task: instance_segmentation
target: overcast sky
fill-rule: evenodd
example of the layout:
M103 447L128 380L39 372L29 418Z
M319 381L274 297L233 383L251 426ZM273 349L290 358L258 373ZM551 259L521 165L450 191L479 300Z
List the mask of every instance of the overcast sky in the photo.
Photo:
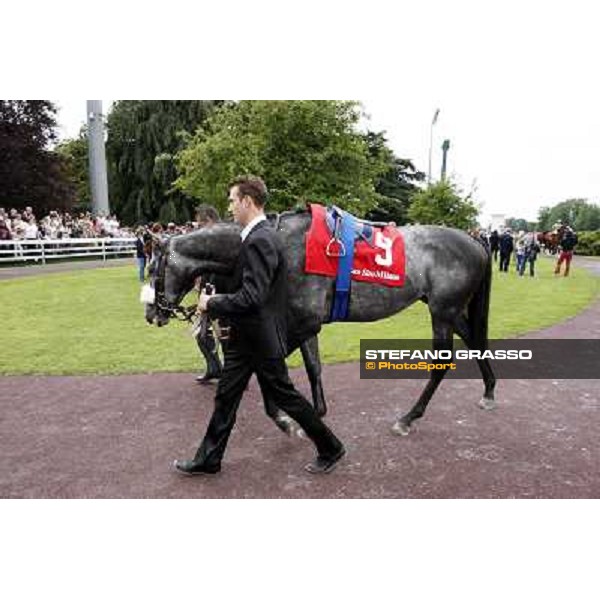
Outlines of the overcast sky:
M436 107L441 110L433 132L433 175L439 178L443 139L449 139L448 172L466 192L476 182L475 200L482 205L483 215L495 213L535 220L540 207L576 197L600 201L600 96L597 83L600 46L593 2L533 3L525 2L480 3L457 0L440 4L422 1L405 12L389 14L374 0L372 14L348 9L356 30L371 31L377 41L359 39L337 54L334 37L328 54L319 46L333 30L326 23L299 12L293 17L311 33L310 44L299 45L297 53L280 57L270 49L286 32L272 26L266 49L259 47L251 68L240 70L240 52L222 44L219 64L204 60L198 63L202 76L189 79L190 66L178 75L170 64L166 80L154 77L150 95L141 88L133 95L129 70L112 80L105 93L113 97L226 98L230 97L289 98L348 98L361 100L371 118L369 128L387 131L390 146L399 157L412 159L419 170L427 171L431 121ZM85 100L58 100L62 108L59 117L65 135L74 136L85 119ZM214 85L209 69L215 69L225 83ZM136 73L146 66L156 68L147 61L136 64ZM141 71L135 82L149 81ZM325 4L319 4L322 17L327 16ZM372 53L366 54L363 48L370 42ZM337 36L352 39L344 29ZM310 60L310 78L305 68Z

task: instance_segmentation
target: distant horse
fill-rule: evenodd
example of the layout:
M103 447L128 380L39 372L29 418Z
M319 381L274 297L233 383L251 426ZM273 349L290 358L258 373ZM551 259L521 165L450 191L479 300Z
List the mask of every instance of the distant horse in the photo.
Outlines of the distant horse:
M554 255L558 252L558 249L566 228L565 224L556 231L547 231L537 234L537 240L545 249L549 254Z
M491 257L485 247L462 231L434 226L412 226L398 228L404 237L406 261L406 278L403 287L390 287L356 281L352 282L348 321L363 322L386 318L421 300L427 304L431 315L434 351L452 349L454 332L458 334L470 349L483 350L487 348L489 304L491 281ZM233 272L241 246L239 226L229 223L220 223L211 227L168 239L163 245L162 256L152 280L156 297L155 305L148 305L146 317L160 325L167 322L199 275L211 273L227 276ZM311 214L305 212L280 214L276 227L285 249L288 266L288 342L290 351L319 333L323 324L329 322L335 286L335 279L305 273L305 235L311 226ZM445 375L445 370L431 370L429 380L418 400L408 412L397 419L392 429L397 434L408 435L412 421L422 417L431 398ZM496 380L488 359L477 360L484 382L484 393L479 405L487 410L494 407L494 391Z

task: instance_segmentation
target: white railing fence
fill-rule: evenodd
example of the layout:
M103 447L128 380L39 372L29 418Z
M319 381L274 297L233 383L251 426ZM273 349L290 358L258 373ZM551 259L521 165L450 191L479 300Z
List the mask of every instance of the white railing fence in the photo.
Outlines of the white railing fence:
M25 240L16 240L0 241L0 263L23 263L32 261L44 264L48 261L55 259L83 258L98 257L105 261L110 258L122 257L135 255L135 244L136 238L67 238L63 239Z

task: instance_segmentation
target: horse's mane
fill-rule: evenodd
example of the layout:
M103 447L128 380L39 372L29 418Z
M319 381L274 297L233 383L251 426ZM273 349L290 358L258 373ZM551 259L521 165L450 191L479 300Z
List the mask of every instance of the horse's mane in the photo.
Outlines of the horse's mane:
M299 207L292 210L287 210L279 213L273 212L266 213L267 220L273 225L275 229L278 229L280 221L288 217L304 214L310 213L309 207Z
M311 212L308 206L304 207L298 207L294 209L290 209L277 213L268 213L267 216L269 218L272 216L286 217L301 214L305 214Z

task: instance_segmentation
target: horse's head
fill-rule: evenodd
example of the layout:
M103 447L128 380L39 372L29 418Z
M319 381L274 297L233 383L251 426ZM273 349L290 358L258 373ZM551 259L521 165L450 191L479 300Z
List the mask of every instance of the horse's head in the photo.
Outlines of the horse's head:
M148 268L149 284L153 291L153 302L145 302L145 318L149 324L155 324L162 326L167 324L170 315L166 308L161 308L161 303L159 300L159 294L162 301L162 294L158 291L164 289L164 281L166 266L165 261L168 251L169 239L154 235L152 242L152 256Z
M194 231L188 234L155 240L153 255L149 268L150 284L154 291L154 302L146 303L145 318L150 324L155 323L159 326L166 325L171 317L177 314L180 309L179 305L187 293L193 288L196 278L205 274L226 274L231 272L238 256L241 243L239 236L239 228L231 224L218 224Z

